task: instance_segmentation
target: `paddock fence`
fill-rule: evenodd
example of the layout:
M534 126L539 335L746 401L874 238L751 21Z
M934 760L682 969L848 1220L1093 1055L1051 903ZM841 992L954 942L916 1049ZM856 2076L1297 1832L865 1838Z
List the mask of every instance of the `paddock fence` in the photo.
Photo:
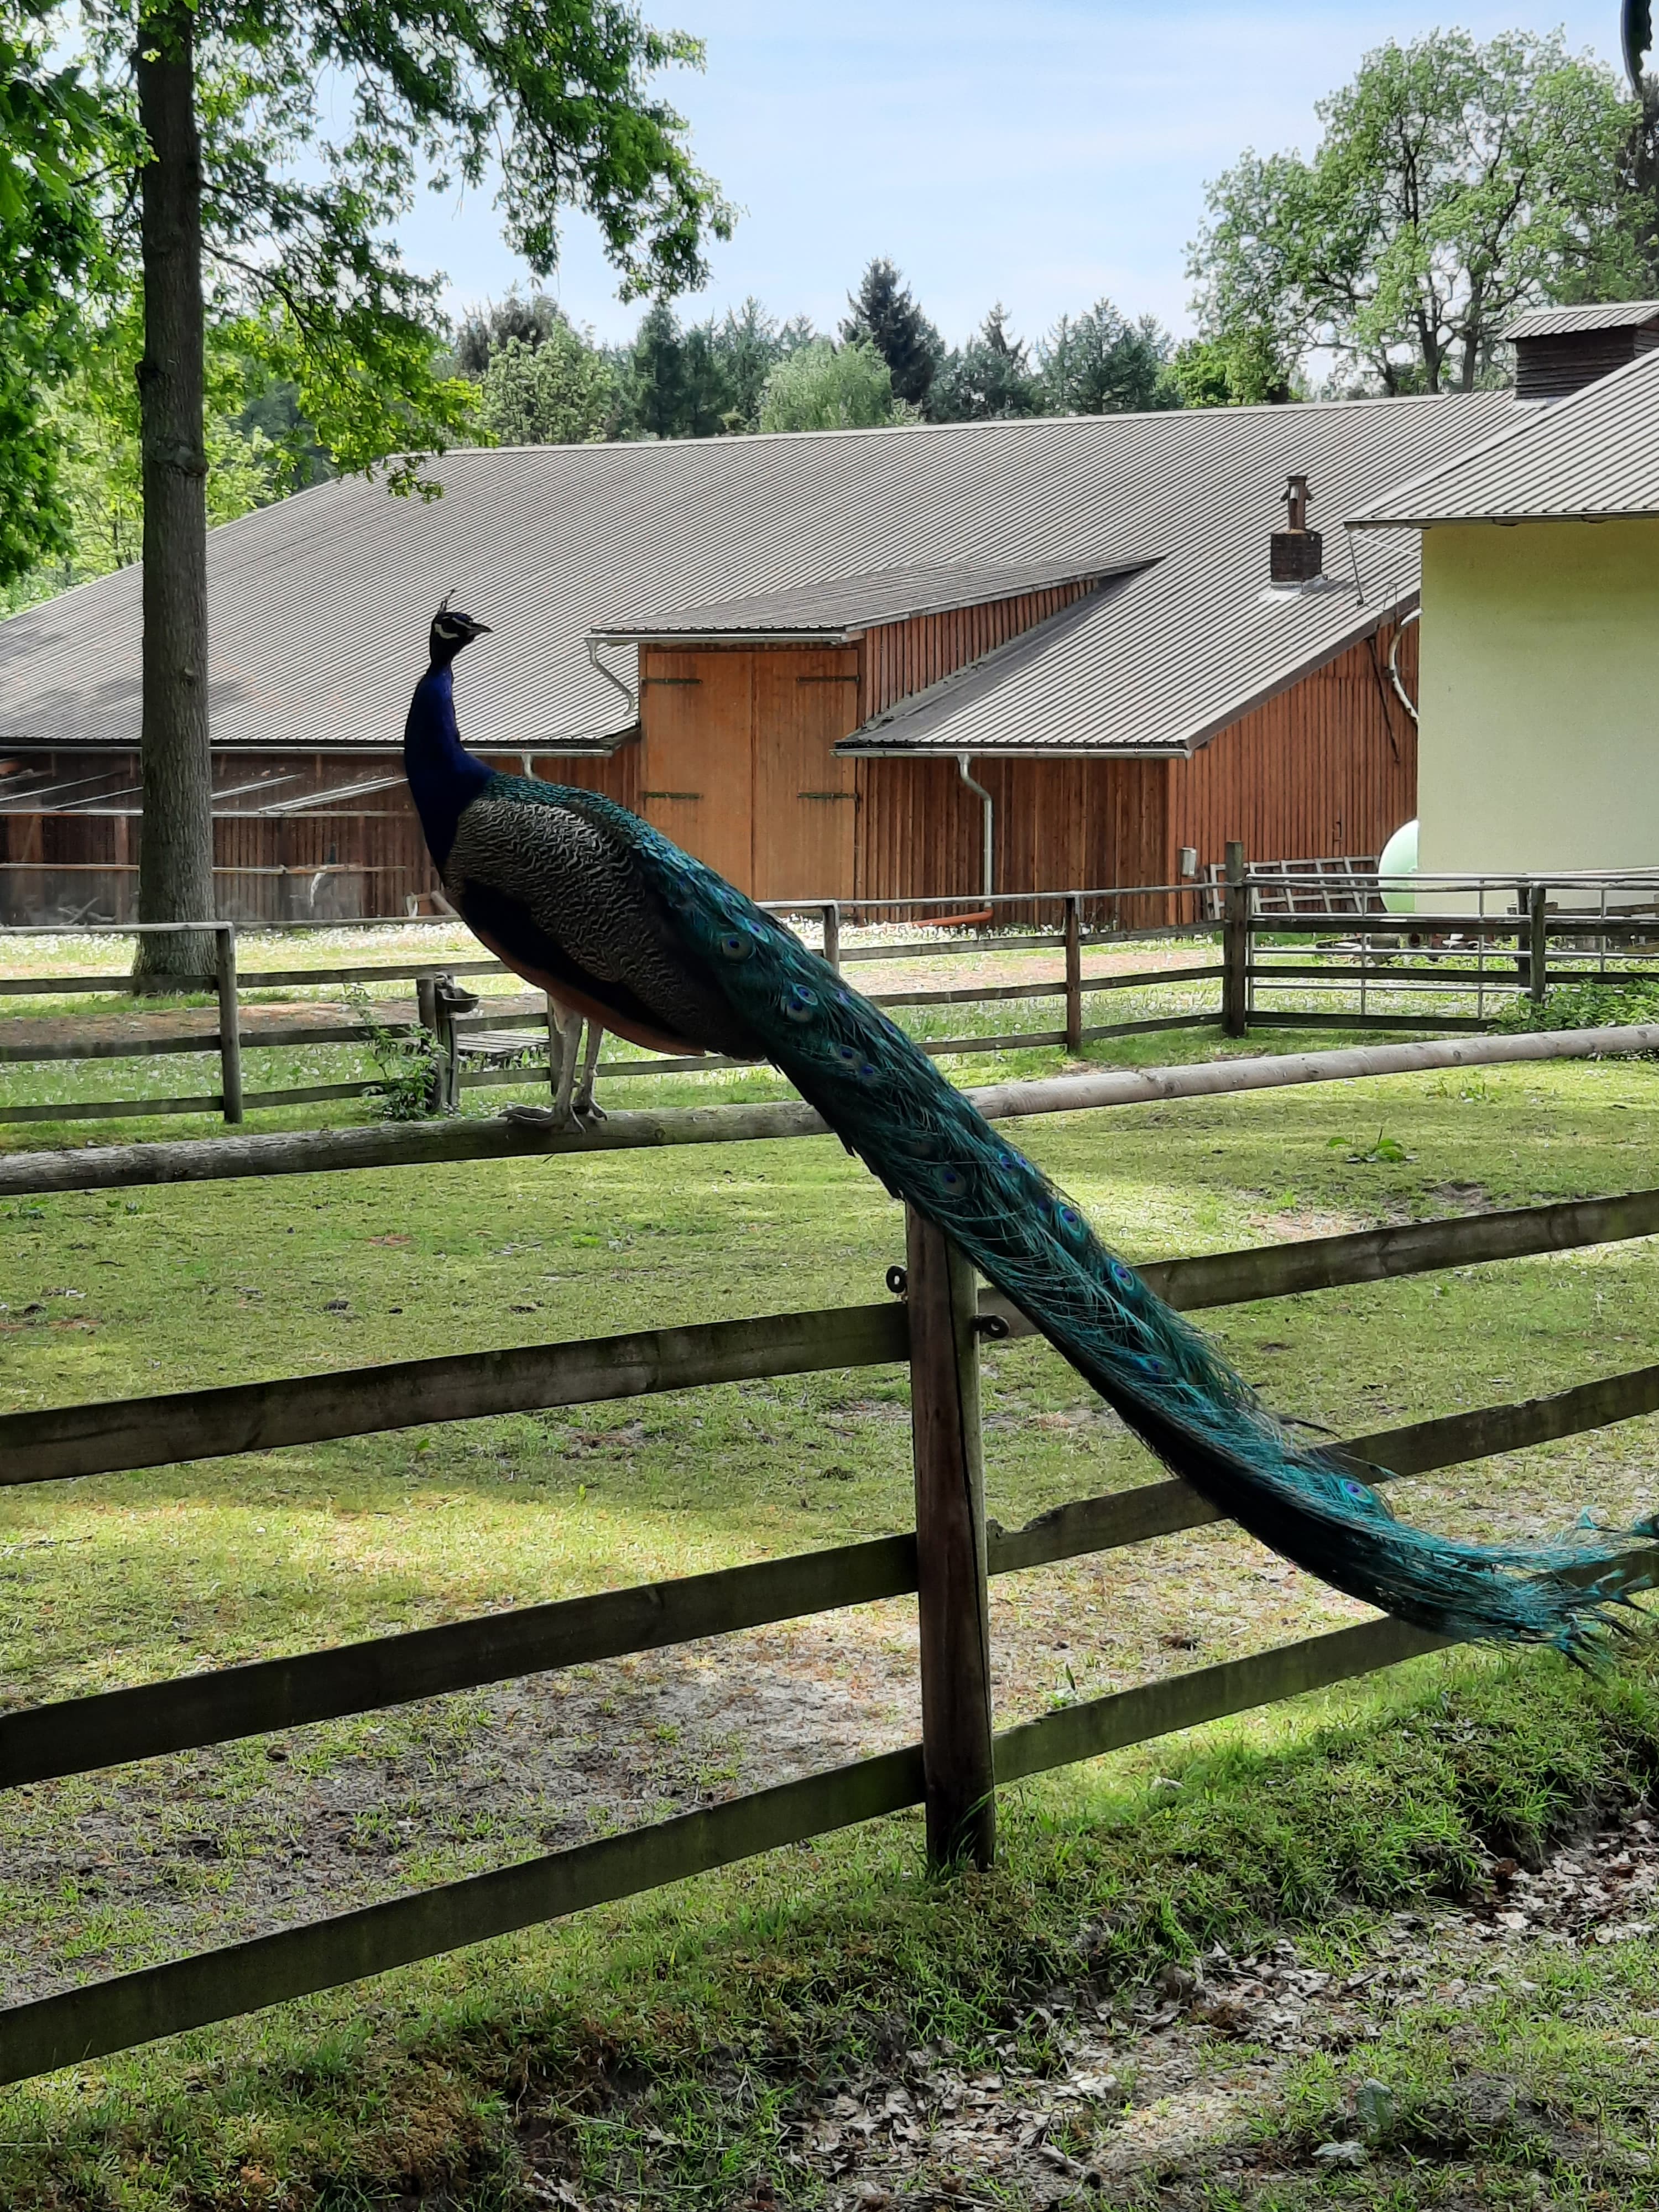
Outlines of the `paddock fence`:
M0 2081L16 2081L343 1984L920 1804L933 1863L993 1863L998 1786L1383 1668L1442 1647L1443 1639L1385 1617L1085 1700L998 1731L990 1695L988 1578L1196 1528L1224 1518L1182 1481L1165 1480L1064 1501L1013 1531L985 1519L979 1370L984 1346L1033 1333L1024 1316L988 1291L936 1228L909 1213L906 1256L879 1303L417 1360L207 1389L21 1412L0 1417L0 1484L58 1481L444 1422L831 1370L908 1365L917 1519L913 1532L0 1713L0 1787L18 1787L698 1638L913 1594L919 1602L921 1741L600 1839L0 2009ZM1145 1266L1150 1286L1185 1310L1261 1300L1659 1234L1659 1189L1427 1222ZM1451 1468L1659 1411L1659 1364L1599 1376L1550 1396L1471 1408L1331 1446L1375 1481Z
M1481 877L1411 878L1412 912L1388 912L1382 896L1397 889L1349 862L1286 863L1252 869L1235 845L1218 881L988 896L970 916L957 900L860 901L861 917L886 908L910 918L907 936L847 943L842 902L771 902L841 972L881 964L1058 952L1056 971L1007 981L869 992L888 1011L1011 1006L1028 1021L1032 1007L1054 1005L1054 1023L917 1040L937 1058L1059 1048L1074 1056L1102 1041L1201 1029L1235 1039L1259 1030L1332 1029L1444 1034L1488 1030L1520 1004L1541 1005L1550 987L1589 981L1616 988L1659 981L1659 872L1520 880ZM240 967L236 925L214 922L215 971L178 978L180 989L216 994L214 1027L110 1036L61 1022L54 1036L9 1043L0 1023L0 1066L216 1054L221 1082L216 1091L0 1104L0 1125L212 1114L234 1125L247 1113L363 1098L385 1091L386 1075L266 1089L246 1086L244 1053L427 1039L430 1110L455 1111L467 1090L546 1083L557 1050L546 1008L491 1010L466 984L511 972L495 958L372 959L317 966ZM249 1013L243 994L279 989L383 985L414 983L416 1018L365 1021L346 1006L275 1023ZM756 1066L717 1055L611 1055L597 1066L602 1081L693 1075ZM125 975L39 976L0 973L0 998L125 992ZM1142 946L1177 951L1177 962L1085 975L1086 953ZM1058 927L986 927L983 915L1049 907ZM81 932L118 939L186 926L130 924ZM1129 1018L1088 1020L1125 993L1136 994ZM0 932L0 941L64 933L37 926ZM366 931L444 926L392 921L355 925ZM1130 927L1127 919L1155 912L1167 919ZM285 924L288 933L334 925Z

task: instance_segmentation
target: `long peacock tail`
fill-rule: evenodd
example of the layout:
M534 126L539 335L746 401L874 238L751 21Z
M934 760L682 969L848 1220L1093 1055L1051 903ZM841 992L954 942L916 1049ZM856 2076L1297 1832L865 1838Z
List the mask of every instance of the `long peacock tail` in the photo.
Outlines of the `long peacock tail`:
M904 1032L733 887L624 811L582 793L582 805L621 826L678 927L780 1069L894 1195L908 1201L946 1233L1176 1474L1272 1549L1355 1597L1446 1637L1547 1643L1582 1661L1601 1650L1598 1634L1652 1577L1628 1556L1631 1539L1659 1540L1655 1521L1585 1543L1486 1547L1447 1539L1397 1521L1382 1498L1335 1453L1298 1446L1218 1352L1098 1241L1083 1214L1035 1164L999 1135Z

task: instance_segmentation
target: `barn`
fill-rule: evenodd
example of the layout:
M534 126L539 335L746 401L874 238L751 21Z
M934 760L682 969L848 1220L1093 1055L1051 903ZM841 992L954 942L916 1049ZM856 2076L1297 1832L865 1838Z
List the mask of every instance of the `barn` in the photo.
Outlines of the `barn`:
M1418 533L1317 531L1500 429L1516 402L1488 394L625 445L457 451L428 465L441 495L401 499L361 478L322 485L210 533L210 583L216 863L222 915L247 921L400 914L434 884L401 781L398 744L432 608L448 590L494 630L459 665L462 732L492 763L612 794L764 898L847 901L1169 883L1214 865L1235 837L1257 859L1371 854L1416 806L1415 727L1389 674L1393 658L1409 690ZM128 568L0 623L0 919L131 918L139 848L139 577Z

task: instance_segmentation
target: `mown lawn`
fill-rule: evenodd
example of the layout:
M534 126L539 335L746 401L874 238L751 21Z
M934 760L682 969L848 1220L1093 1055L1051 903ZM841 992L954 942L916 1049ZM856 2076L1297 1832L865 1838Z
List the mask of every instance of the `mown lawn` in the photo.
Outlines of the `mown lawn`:
M1057 1977L1134 1977L1218 1929L1365 1911L1464 1879L1482 1833L1538 1835L1645 1781L1656 1739L1644 1669L1598 1688L1542 1658L1505 1668L1457 1656L1009 1793L1006 1866L988 1883L923 1880L918 1824L905 1819L7 2095L0 2118L0 2202L57 2207L513 2203L529 2123L562 2114L598 2174L609 2114L668 2202L738 2203L768 2167L775 2111L797 2084L899 2037L973 2045ZM5 1696L16 1704L885 1531L910 1520L903 1378L878 1370L682 1394L5 1493L0 1502ZM0 1365L6 1407L42 1406L627 1328L873 1299L903 1240L897 1209L828 1140L22 1200L0 1210ZM897 1604L817 1624L16 1794L0 1802L0 1935L10 1991L33 1991L487 1865L911 1735L912 1613ZM1390 1219L1645 1187L1659 1120L1659 1077L1646 1065L1608 1062L1393 1079L1032 1121L1018 1136L1130 1257L1213 1249ZM1285 1412L1347 1432L1558 1388L1652 1356L1659 1272L1644 1243L1273 1303L1209 1317L1233 1357ZM1001 1718L1353 1618L1357 1610L1232 1535L1206 1532L999 1583L994 1618ZM1023 1343L987 1355L989 1510L1011 1525L1066 1497L1148 1479L1149 1462L1046 1350ZM1401 1510L1471 1533L1558 1528L1586 1501L1613 1519L1655 1507L1650 1423L1397 1486ZM1198 1760L1179 1820L1144 1790ZM646 2088L680 2118L641 2118Z

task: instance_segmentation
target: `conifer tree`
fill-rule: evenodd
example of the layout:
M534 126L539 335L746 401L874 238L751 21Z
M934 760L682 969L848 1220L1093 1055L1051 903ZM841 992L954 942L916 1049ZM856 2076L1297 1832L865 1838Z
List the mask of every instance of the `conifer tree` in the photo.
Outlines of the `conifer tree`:
M946 349L938 331L921 310L891 261L875 258L867 266L856 293L848 295L849 313L841 325L841 337L848 343L867 342L889 366L894 398L920 407L925 402Z

